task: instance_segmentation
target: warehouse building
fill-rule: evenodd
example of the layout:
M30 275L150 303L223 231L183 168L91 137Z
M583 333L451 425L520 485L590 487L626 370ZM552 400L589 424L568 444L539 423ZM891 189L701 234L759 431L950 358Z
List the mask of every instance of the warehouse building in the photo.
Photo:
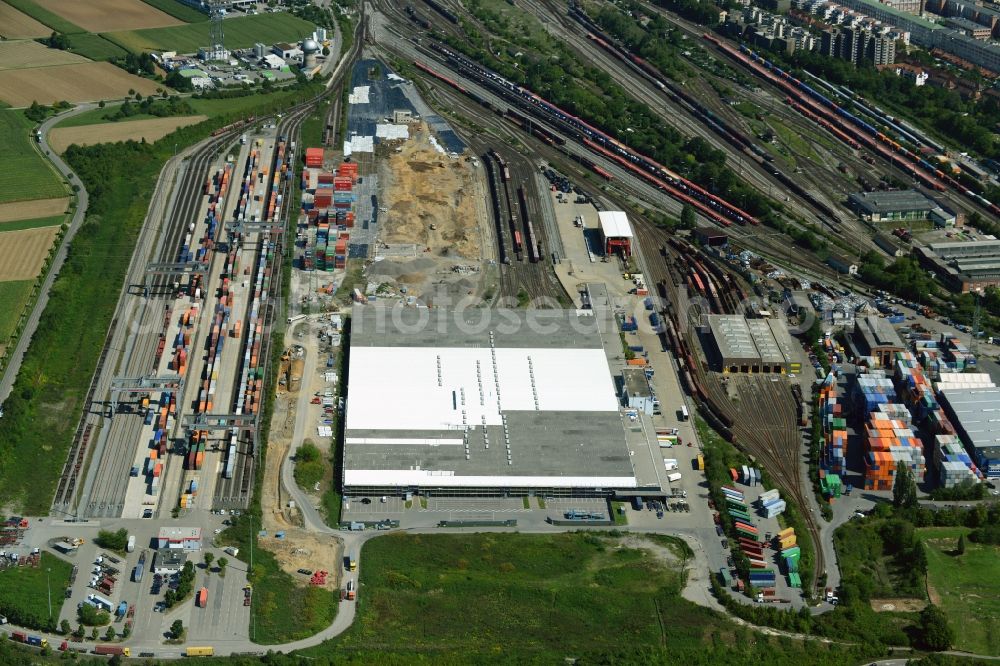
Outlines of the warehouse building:
M157 539L157 549L163 549L200 550L202 546L201 528L191 527L160 527Z
M939 226L954 226L954 215L946 211L934 200L915 190L896 190L894 191L879 191L855 193L850 195L848 201L849 206L864 221L872 223L901 223L931 220Z
M632 246L633 232L625 211L602 211L598 214L603 246L606 254L610 255L621 253L626 257L630 257L632 253Z
M939 392L940 403L966 449L982 473L989 478L1000 478L1000 388L950 388Z
M992 287L1000 287L1000 240L977 240L979 241L935 243L928 246L915 246L915 253L922 266L926 269L935 273L936 277L951 290L962 293Z
M860 356L875 358L882 367L891 367L893 354L907 350L895 329L890 325L886 319L873 315L869 315L857 318L854 331L854 341Z
M751 319L738 315L707 315L708 326L714 349L716 364L723 373L775 373L798 372L802 366L793 353L793 345L785 323L770 319Z
M615 388L595 313L575 310L460 310L375 307L356 305L352 322L343 461L344 494L348 497L393 494L510 496L514 495L604 496L638 487Z

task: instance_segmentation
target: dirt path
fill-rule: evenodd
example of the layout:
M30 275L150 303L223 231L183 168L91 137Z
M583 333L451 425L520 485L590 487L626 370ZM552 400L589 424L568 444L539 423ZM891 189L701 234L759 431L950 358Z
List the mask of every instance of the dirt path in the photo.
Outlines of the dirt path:
M271 429L264 468L261 500L263 529L267 535L258 539L259 545L275 555L282 569L304 584L308 583L308 576L298 573L299 568L314 571L324 570L329 573L325 588L331 590L339 589L343 549L339 540L329 535L310 532L302 527L301 513L295 508L289 507L289 496L281 484L281 464L288 454L295 427L296 408L299 395L297 391L279 393L275 398ZM277 538L278 533L283 533L283 538Z

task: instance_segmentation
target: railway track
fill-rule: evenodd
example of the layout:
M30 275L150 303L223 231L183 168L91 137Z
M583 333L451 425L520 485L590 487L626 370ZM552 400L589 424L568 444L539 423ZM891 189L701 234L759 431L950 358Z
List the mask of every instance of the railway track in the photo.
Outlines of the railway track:
M111 442L111 450L92 462L100 467L88 495L97 499L85 499L84 506L76 508L97 516L119 515L128 478L128 467L120 468L126 463L131 466L131 456L124 455L123 447L130 431L137 436L141 426L132 419L104 419L107 409L111 377L131 373L141 375L150 373L158 334L157 328L150 348L151 326L148 319L155 310L155 318L162 318L162 311L138 302L125 290L120 298L116 317L111 326L88 395L83 414L53 501L53 509L65 513L74 513L73 506L81 487L79 478L96 437L102 437ZM159 249L154 255L159 262L175 261L188 220L192 219L194 212L188 199L201 188L201 176L217 150L232 137L225 135L210 140L192 155L177 191L177 203L167 216L165 229L150 239L146 226L141 233L128 275L129 284L142 284L146 282L145 261L139 259L139 249L159 240ZM169 286L165 277L159 275L151 284L150 293L162 292ZM127 346L130 351L128 367L119 367ZM142 308L136 320L131 316L136 308ZM127 331L139 331L135 337L128 336Z
M144 285L150 297L173 294L174 286L166 276L157 276L146 282L146 261L137 252L133 257L126 286L117 306L118 315L112 324L85 402L84 413L70 448L52 505L53 512L110 517L121 515L129 476L128 472L142 426L140 419L104 418L111 379L117 376L140 376L153 372L162 311L156 307L147 307L147 302L126 304L126 299L137 294L130 294L129 286ZM201 187L218 150L233 141L239 127L210 139L192 154L175 193L175 204L165 217L163 231L153 232L146 224L140 234L137 249L157 242L154 261L168 263L177 261L182 239L199 208ZM290 108L287 123L295 122L294 129L297 133L306 112L331 92L328 88L313 98ZM130 315L137 307L142 307L137 319L128 318L129 326L119 325L127 311ZM353 60L360 53L361 39L356 39L352 51L344 57ZM89 488L84 489L80 481L85 471L92 479ZM96 456L93 450L96 439L105 444ZM366 17L361 17L359 35L366 29ZM128 361L124 367L120 364L126 348ZM132 330L140 332L133 336L125 335ZM85 461L92 457L89 468Z

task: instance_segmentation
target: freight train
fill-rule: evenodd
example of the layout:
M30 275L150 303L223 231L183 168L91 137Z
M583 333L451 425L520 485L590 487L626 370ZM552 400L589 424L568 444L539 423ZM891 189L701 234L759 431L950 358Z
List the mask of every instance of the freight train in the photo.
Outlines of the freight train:
M491 152L481 156L487 172L487 177L491 200L494 212L494 223L498 242L499 260L501 264L509 264L510 260L504 239L503 225L498 183L499 177L494 164Z
M519 208L524 225L526 229L527 247L529 259L532 263L537 263L543 254L541 245L537 239L532 221L528 212L526 197L523 187L518 187L517 193Z
M442 55L448 64L508 101L564 131L568 135L589 147L598 146L632 171L640 175L671 196L693 206L707 217L727 227L734 221L740 224L760 224L756 218L653 160L632 150L604 132L526 89L511 82L492 71L437 43L432 43L431 47ZM452 83L445 77L435 73L436 78ZM464 88L455 84L455 88L465 93ZM427 67L417 63L420 69L427 71Z
M440 15L453 24L458 24L458 17L444 6L435 0L424 0L425 3Z
M411 5L408 5L404 8L406 13L412 21L425 30L431 29L431 25L429 21L417 12Z
M252 115L245 119L240 120L217 129L212 132L211 136L218 136L241 128L253 123L256 119L256 117Z
M916 179L925 186L938 191L943 191L949 188L981 205L995 214L1000 215L1000 206L973 192L924 158L904 147L900 143L861 118L834 102L809 85L797 79L744 45L736 49L710 34L706 33L702 36L731 57L761 76L783 89L796 104L827 120L830 124L840 129L842 134L852 133L866 146L898 168ZM915 129L909 128L911 134Z

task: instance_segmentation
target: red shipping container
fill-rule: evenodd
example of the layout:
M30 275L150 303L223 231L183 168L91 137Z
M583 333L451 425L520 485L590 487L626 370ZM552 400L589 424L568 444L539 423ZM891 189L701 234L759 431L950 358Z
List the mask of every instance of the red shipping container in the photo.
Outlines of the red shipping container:
M339 176L333 179L333 183L335 191L351 191L353 187L353 182L351 178L347 177L341 177Z
M305 155L305 162L307 167L314 167L318 168L322 166L324 159L324 150L321 148L306 148Z
M322 172L318 174L318 184L330 184L334 183L334 174L326 172Z
M333 191L327 187L322 189L317 189L314 198L314 204L315 208L329 208L332 202L333 196Z

